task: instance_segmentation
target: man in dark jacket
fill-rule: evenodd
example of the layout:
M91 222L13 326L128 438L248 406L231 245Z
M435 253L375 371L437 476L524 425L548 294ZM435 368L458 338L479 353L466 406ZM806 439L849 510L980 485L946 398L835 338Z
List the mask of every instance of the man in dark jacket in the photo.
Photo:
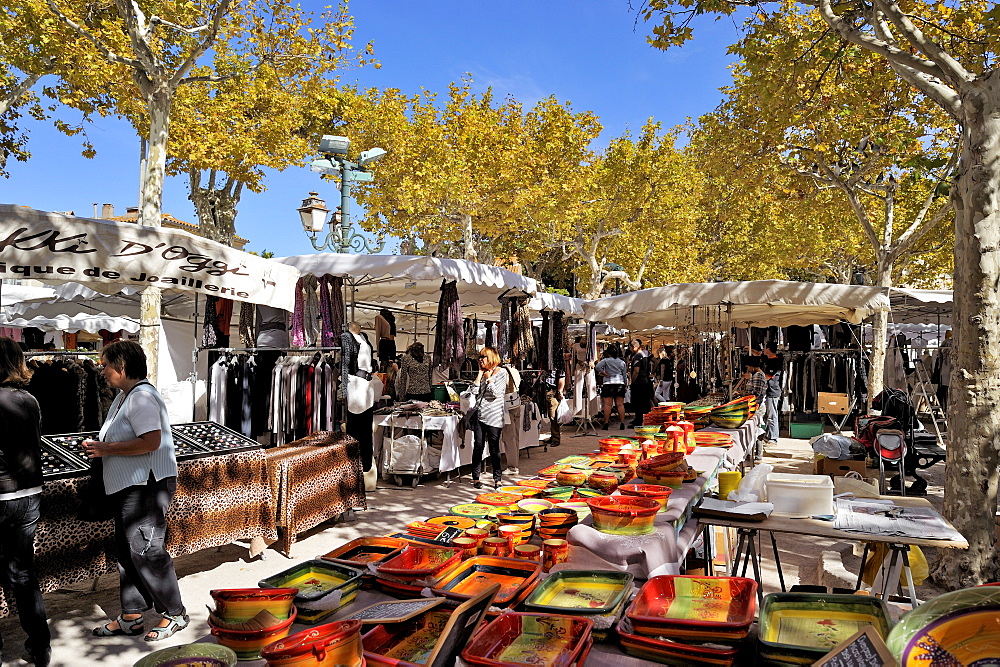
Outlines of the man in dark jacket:
M34 535L39 520L42 485L42 472L40 448L40 408L36 399L21 388L30 377L21 349L12 339L0 336L0 424L4 430L0 442L0 565L3 569L4 584L13 592L21 625L27 636L25 647L27 652L26 661L38 667L46 667L50 661L50 636L44 604L34 568Z

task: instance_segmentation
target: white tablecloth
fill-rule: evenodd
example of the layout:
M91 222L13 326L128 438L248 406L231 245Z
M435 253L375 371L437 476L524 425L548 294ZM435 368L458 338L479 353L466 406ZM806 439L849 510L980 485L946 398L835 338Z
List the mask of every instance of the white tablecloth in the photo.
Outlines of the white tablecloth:
M676 521L689 514L689 504L702 495L704 488L715 478L726 451L720 448L698 448L686 458L690 466L706 472L693 483L684 484L669 496L666 510L658 514L655 519L655 531L647 535L637 536L625 536L603 533L593 528L590 517L570 530L567 538L572 545L582 546L598 558L610 564L617 569L629 572L641 579L667 574L679 574L687 553L697 536L697 520L687 520L679 532L676 528Z
M758 437L762 432L756 417L747 421L744 425L737 429L727 429L715 427L707 427L699 430L703 432L716 432L731 435L734 445L726 452L726 460L730 467L734 467L743 462L749 452L750 454Z
M462 448L462 442L459 435L459 427L461 416L457 415L423 417L425 431L442 431L443 439L439 472L447 472L456 469L461 465L471 463L471 447ZM375 433L374 446L376 453L376 460L380 460L378 454L382 447L383 437L387 436L384 428L389 426L392 415L374 415L373 426ZM404 418L397 416L394 421L396 428L421 429L421 419L418 415Z

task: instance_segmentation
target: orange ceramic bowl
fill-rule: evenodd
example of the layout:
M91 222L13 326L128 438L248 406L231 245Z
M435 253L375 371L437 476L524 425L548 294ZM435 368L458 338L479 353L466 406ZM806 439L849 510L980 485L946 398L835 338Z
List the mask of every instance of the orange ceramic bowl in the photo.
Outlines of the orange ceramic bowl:
M261 611L266 610L282 621L288 618L292 615L294 598L299 592L297 588L242 588L240 589L219 589L211 590L210 594L215 602L217 616L227 623L240 623L251 619Z
M266 660L269 667L323 667L335 665L344 665L352 667L359 667L364 664L361 636L361 620L345 620L326 624L300 632L268 645L261 650L261 656Z
M669 498L673 490L672 488L659 485L639 484L621 485L618 490L622 495L646 498L654 500L660 503L661 511L665 509Z
M683 466L685 454L684 452L669 452L646 460L639 465L640 474L648 472L656 472L661 473L673 470Z
M628 496L609 496L588 499L587 503L591 510L594 526L599 531L611 534L622 535L642 535L652 533L655 529L654 520L661 507L659 503L652 499Z

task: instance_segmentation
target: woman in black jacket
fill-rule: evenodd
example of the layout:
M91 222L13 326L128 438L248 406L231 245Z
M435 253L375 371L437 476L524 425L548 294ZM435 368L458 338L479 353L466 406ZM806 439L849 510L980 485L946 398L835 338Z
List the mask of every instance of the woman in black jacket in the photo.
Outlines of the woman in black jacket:
M0 337L0 422L3 426L4 437L0 439L0 534L3 538L0 548L0 560L16 602L20 623L27 636L25 644L28 662L41 667L49 665L50 636L44 604L34 568L34 537L40 514L42 475L40 448L40 408L36 399L21 388L30 379L30 372L26 366L23 353L16 342L6 337Z

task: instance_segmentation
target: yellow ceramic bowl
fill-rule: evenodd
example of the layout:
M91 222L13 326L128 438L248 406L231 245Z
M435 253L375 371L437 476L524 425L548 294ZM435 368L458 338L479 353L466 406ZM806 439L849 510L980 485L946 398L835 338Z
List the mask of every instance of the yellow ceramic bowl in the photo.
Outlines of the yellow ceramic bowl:
M283 588L261 588L221 589L211 590L210 594L215 602L217 617L228 623L241 623L254 617L261 611L266 610L282 621L292 614L293 602L300 589L285 587Z

